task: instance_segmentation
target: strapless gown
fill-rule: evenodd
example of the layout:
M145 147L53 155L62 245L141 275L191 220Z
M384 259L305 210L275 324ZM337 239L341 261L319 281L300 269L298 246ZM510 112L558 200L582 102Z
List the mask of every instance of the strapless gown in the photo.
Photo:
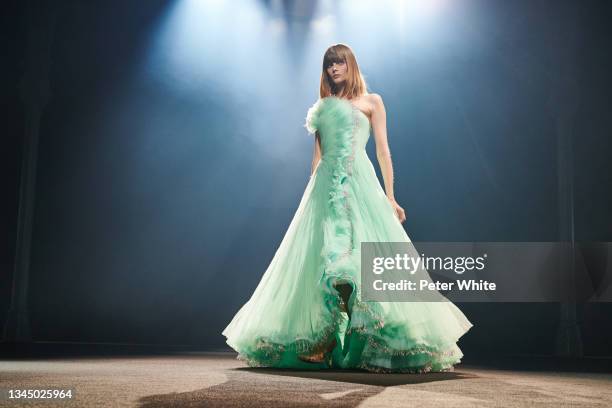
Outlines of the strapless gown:
M228 343L249 366L304 369L361 369L374 372L410 372L451 371L464 355L456 343L473 325L453 302L387 302L363 301L361 295L360 242L411 242L385 194L365 149L370 136L371 126L367 116L347 99L332 96L318 99L307 112L305 126L309 133L320 132L322 157L308 183L295 214L274 256L249 300L238 311L222 333ZM337 283L349 283L353 289L347 306L351 312L350 320L342 309L340 293L333 286ZM337 343L323 361L315 363L303 361L298 356L311 354L332 343L334 338Z

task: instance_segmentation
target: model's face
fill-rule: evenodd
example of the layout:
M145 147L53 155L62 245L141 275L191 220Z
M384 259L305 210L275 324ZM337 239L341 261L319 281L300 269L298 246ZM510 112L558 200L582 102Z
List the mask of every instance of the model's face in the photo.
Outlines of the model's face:
M329 76L336 85L343 83L347 78L347 66L346 62L343 61L339 62L333 62L327 66L326 70Z

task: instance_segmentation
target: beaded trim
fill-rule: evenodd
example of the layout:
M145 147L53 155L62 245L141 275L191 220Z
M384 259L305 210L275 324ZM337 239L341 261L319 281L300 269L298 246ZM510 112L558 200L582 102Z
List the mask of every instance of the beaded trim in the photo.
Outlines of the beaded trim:
M345 198L344 204L348 220L350 224L350 228L349 232L350 236L350 245L340 258L352 255L354 250L354 230L353 221L351 216L352 210L349 204L348 182L346 182L343 190L343 194ZM352 132L350 137L351 139L351 150L347 160L346 169L347 177L351 177L353 172L353 164L355 156L356 138L356 132L358 128L358 117L354 111L352 115L353 121ZM355 106L351 103L352 107L358 110ZM344 180L340 181L342 185Z
M330 339L338 330L343 317L338 303L337 307L327 307L331 310L330 322L324 330L318 333L318 336L314 340L304 339L297 339L292 343L287 345L270 341L264 337L258 337L255 341L254 347L247 351L246 350L239 352L237 359L245 362L251 367L266 367L275 366L281 359L283 355L288 352L294 352L298 354L311 354L330 343ZM340 299L339 294L337 299Z

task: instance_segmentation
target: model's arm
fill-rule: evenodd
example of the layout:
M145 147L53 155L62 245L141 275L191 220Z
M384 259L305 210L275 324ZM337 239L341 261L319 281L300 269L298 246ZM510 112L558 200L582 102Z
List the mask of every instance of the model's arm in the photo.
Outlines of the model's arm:
M320 136L318 130L315 135L315 143L313 156L311 168L311 176L313 175L316 168L319 162L321 157L321 153Z
M371 94L372 102L372 109L371 118L374 134L376 146L376 155L384 181L386 195L393 207L400 222L404 222L406 218L404 210L395 200L393 185L394 183L394 176L390 150L388 143L386 125L386 112L383 101L380 95L376 94Z

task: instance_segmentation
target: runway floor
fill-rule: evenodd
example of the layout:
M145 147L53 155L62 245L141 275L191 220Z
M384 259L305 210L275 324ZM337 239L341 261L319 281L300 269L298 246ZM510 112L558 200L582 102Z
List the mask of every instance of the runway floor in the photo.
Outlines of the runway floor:
M18 357L4 353L0 356L0 387L5 395L0 402L0 406L91 407L300 407L528 407L612 407L612 376L606 363L596 365L594 372L587 372L582 368L574 371L556 363L540 364L544 369L533 368L533 363L525 369L516 368L522 363L512 358L512 368L493 368L478 364L462 363L451 373L405 374L377 374L360 371L302 371L249 368L231 352L180 352L157 354L105 353L101 355L53 355ZM42 401L6 400L7 389L41 389L49 388L71 388L74 392L72 401Z

